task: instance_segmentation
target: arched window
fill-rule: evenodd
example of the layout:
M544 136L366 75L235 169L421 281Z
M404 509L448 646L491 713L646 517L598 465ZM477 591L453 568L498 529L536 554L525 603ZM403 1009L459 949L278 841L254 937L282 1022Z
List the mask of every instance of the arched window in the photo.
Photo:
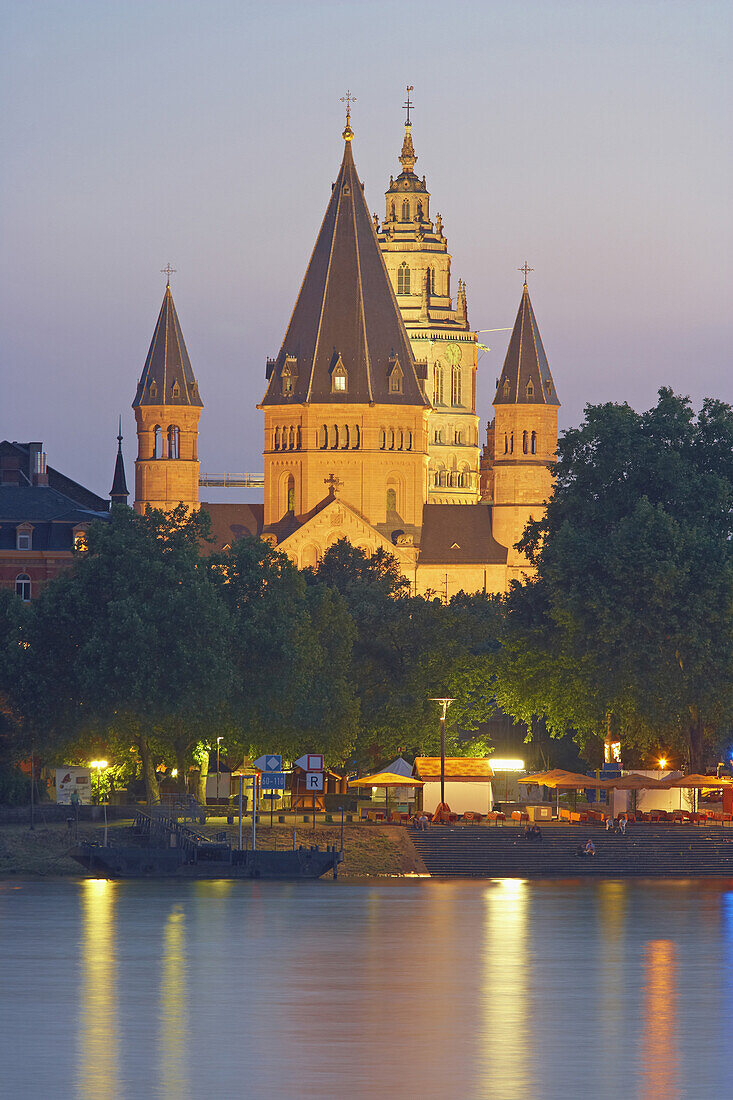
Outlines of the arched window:
M409 202L406 198L402 204L402 221L404 222L410 220L410 209Z
M436 270L434 267L431 271L431 294L436 295Z
M451 372L451 402L453 406L460 406L462 403L462 384L460 366L453 365Z
M513 455L514 445L514 434L513 431L510 435L509 444L509 453Z
M273 450L280 450L280 428L275 426L274 433L274 441Z
M387 488L386 501L387 512L396 512L397 508L396 491L394 488Z
M289 437L288 444L290 450L294 449L295 445L295 430L293 426L290 426L289 431Z
M531 434L531 453L536 455L537 451L537 434L534 430Z
M295 482L294 477L290 475L287 482L287 510L290 512L294 512L295 508Z
M503 387L503 395L505 398L509 396L510 392L510 385L508 380L505 380Z
M360 445L360 429L358 425L354 425L352 432L352 449L359 449Z
M508 437L506 433L504 435L504 454L508 453Z
M390 218L392 221L396 221L396 210L395 203L391 201L390 210Z
M442 405L444 396L444 372L441 363L435 363L434 369L433 405Z
M349 445L349 429L347 425L344 425L341 430L341 449L348 449Z
M168 459L180 459L180 431L177 426L172 425L168 427L167 435L168 453Z
M526 392L527 396L533 396L534 392L534 387L531 378L527 383L526 388Z
M401 295L409 295L411 282L410 269L405 261L403 262L398 269L398 276L397 280L398 284L397 289L397 293Z
M418 201L416 206L417 220L422 222L423 218L423 206L422 201Z
M463 445L463 432L459 429L454 430L454 443L458 445Z
M527 430L523 431L523 436L522 445L523 453L526 454L529 452L529 436Z
M407 445L406 449L411 452L413 442L412 433L411 431L407 431Z
M31 577L23 572L16 577L15 586L16 595L24 602L30 602L31 598Z
M154 451L153 456L156 460L164 457L163 452L164 446L163 441L162 428L157 424L154 428Z
M394 451L395 445L395 431L393 427L389 431L389 449Z
M323 425L319 430L318 442L320 449L328 449L328 430L326 425Z
M302 444L302 439L301 426L298 426L296 430L296 448L300 451Z
M379 448L383 450L386 448L386 431L384 428L380 428L379 435Z
M339 432L338 428L335 424L332 429L332 436L331 449L338 449L339 445Z

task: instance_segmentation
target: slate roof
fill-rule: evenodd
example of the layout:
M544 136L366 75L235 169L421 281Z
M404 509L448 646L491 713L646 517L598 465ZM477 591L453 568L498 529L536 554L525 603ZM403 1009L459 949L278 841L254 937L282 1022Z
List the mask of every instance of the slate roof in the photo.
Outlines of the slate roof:
M73 528L80 524L88 524L96 520L109 520L109 514L106 510L106 502L102 501L104 508L97 510L86 509L51 486L0 485L0 550L15 550L17 527L24 522L33 525L31 550L35 551L46 550L71 550L73 543Z
M353 159L351 141L347 138L342 163L277 360L268 362L268 386L262 406L308 402L341 404L372 403L429 407L418 382L413 353L383 259ZM402 393L390 392L388 376L396 356L403 372ZM340 359L347 373L347 392L333 392L332 375ZM283 372L287 356L292 379L292 393L283 393Z
M189 358L170 288L167 286L156 326L132 407L144 405L202 406L197 384Z
M209 513L212 523L212 533L216 542L203 544L203 553L210 553L221 550L226 546L231 546L240 539L250 536L257 536L262 532L264 516L264 503L212 503L201 503L200 509Z
M126 504L129 493L127 488L124 464L124 460L121 445L122 442L121 425L118 436L118 450L116 458L113 482L110 492L110 497L113 503L117 503Z
M445 775L446 779L471 782L490 781L494 775L488 759L484 758L461 757L457 758L445 757ZM441 757L416 757L415 762L415 774L424 781L439 780L441 773Z
M511 335L503 367L493 404L540 404L559 406L559 402L527 288L525 283L515 324Z
M419 564L506 564L508 551L494 539L492 532L491 505L479 503L474 505L454 504L425 504L423 508L423 523L420 544Z

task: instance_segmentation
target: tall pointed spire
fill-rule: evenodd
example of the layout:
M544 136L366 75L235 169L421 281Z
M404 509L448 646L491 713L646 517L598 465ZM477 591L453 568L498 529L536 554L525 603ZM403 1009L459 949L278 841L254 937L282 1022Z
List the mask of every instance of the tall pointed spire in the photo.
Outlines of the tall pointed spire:
M494 404L540 404L559 406L559 402L530 299L528 287L525 280L519 309L510 339L502 373L499 379Z
M348 112L343 159L278 358L267 363L269 384L262 405L310 402L345 403L379 403L427 406L416 372L413 354L376 237L374 228L354 162L352 148L353 133ZM389 385L389 375L397 358L404 376L399 390Z
M118 430L118 449L117 453L112 487L109 494L111 499L112 504L118 504L127 505L128 497L129 494L127 489L123 455L121 446L123 437L121 430L121 417L120 415Z
M138 386L133 408L144 405L202 406L197 384L188 354L172 296L170 284L167 283L163 301L143 371Z

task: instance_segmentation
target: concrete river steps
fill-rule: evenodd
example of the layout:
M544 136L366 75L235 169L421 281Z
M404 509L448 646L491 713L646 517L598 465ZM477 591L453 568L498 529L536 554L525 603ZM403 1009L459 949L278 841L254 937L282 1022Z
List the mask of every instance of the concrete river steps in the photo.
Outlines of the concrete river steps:
M541 825L543 841L527 841L517 826L432 826L425 832L410 830L411 840L431 875L519 877L563 875L580 876L666 875L671 876L714 875L733 875L733 829L703 827L641 824L629 827L625 836L608 833L600 827L551 825ZM584 844L590 837L596 846L596 857L579 858L575 853L579 844Z

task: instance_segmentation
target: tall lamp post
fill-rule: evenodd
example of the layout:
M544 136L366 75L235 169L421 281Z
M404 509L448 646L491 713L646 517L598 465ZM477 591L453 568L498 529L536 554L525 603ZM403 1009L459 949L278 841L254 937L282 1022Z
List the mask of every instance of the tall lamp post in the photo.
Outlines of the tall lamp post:
M217 758L216 773L217 778L216 781L216 798L217 804L219 803L220 791L220 745L223 737L218 735L216 745Z
M431 698L430 701L436 702L442 709L440 720L441 738L441 807L445 802L445 727L447 710L454 700L453 698L441 697L443 698Z

